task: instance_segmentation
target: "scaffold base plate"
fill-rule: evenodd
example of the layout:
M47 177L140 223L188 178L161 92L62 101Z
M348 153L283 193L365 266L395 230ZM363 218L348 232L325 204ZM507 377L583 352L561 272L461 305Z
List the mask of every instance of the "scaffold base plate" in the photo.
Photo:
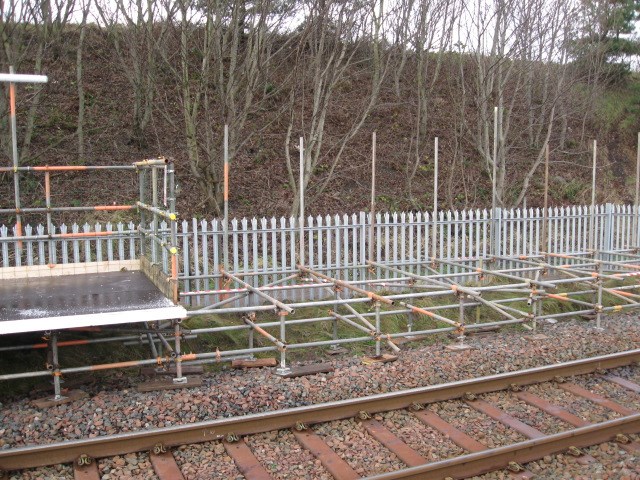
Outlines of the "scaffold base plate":
M329 348L326 352L327 355L335 356L345 354L349 352L349 350L345 348L339 347L337 348Z
M166 369L157 369L153 367L145 367L141 368L141 375L150 376L164 376L168 375L175 376L176 374L176 370L175 365ZM204 371L204 367L197 365L182 365L182 374L202 374Z
M455 343L457 344L453 344L445 346L445 350L452 352L456 352L470 350L475 348L471 346L466 344L462 344Z
M363 365L368 365L376 363L387 363L396 361L399 358L395 355L387 354L383 354L379 356L365 356L362 361Z
M187 377L187 381L183 383L176 383L170 378L165 378L153 380L146 382L140 383L137 387L138 392L147 392L161 390L169 390L181 388L190 388L202 385L202 378L199 376L194 376L190 377Z
M263 358L251 360L245 359L241 359L233 360L231 364L232 368L251 368L270 367L274 367L278 364L276 358L270 357L272 358Z
M36 399L31 402L34 407L43 409L59 405L73 402L80 399L88 397L88 394L82 390L71 390L67 391L62 391L62 398L56 400L51 396L39 399Z
M334 367L328 363L318 363L314 364L300 366L294 366L290 367L291 372L286 374L280 375L283 378L293 378L302 376L313 375L321 373L329 373L335 371Z

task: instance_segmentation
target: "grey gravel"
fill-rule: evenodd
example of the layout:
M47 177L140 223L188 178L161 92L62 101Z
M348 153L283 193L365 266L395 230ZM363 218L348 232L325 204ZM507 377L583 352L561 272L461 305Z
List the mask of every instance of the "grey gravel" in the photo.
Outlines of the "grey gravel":
M28 397L9 401L0 407L0 448L37 444L140 430L318 403L459 380L637 348L640 343L640 326L635 315L620 315L605 319L605 331L600 332L592 328L592 322L576 321L540 325L540 329L551 338L545 341L527 341L522 333L512 331L493 336L469 337L469 343L475 349L454 353L444 350L442 345L404 346L399 359L394 363L365 366L357 356L327 359L336 367L335 373L292 379L282 379L269 369L237 370L226 369L205 375L203 387L183 390L142 393L135 392L135 383L144 380L126 372L115 372L83 388L91 395L87 399L43 410L32 407ZM455 407L438 407L442 416L463 428L491 447L524 439L521 436L459 402ZM175 451L176 458L187 478L235 478L239 474L226 454L207 455L210 449L190 446ZM552 386L530 386L532 392L558 402L586 420L594 422L618 416ZM355 466L368 475L404 466L390 451L368 459L363 466L354 458ZM434 449L415 441L412 446L422 454L441 458L462 452L450 442L441 448L439 435L431 431ZM409 433L417 424L404 425L406 418L393 418L386 415L380 419L393 431L409 442ZM71 470L38 469L13 478L66 478ZM218 473L198 474L197 460L204 455L221 468ZM532 421L536 428L551 434L553 428L545 414L538 414ZM530 412L529 408L519 403L514 414L523 420ZM620 369L620 374L629 373L631 379L640 383L638 369ZM499 404L510 401L498 394L486 398ZM109 465L108 476L120 474ZM282 468L282 478L294 478L288 473ZM335 431L347 431L347 427L337 425ZM621 461L629 462L627 453Z

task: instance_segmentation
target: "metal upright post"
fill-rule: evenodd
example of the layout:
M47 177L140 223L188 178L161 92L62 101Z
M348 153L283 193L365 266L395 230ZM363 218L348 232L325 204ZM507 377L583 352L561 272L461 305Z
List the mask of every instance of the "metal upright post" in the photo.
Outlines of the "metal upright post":
M51 193L50 176L50 172L46 170L45 175L45 203L47 210L46 216L47 224L47 232L50 236L54 233L53 228L51 212ZM48 243L49 264L54 264L54 241L50 240Z
M542 251L548 252L548 195L549 173L549 147L548 142L545 146L545 162L544 199L543 214L542 237Z
M638 248L639 246L640 235L639 228L638 216L640 215L639 209L640 201L640 132L638 132L637 139L637 147L636 170L635 195L634 205L633 226L633 248Z
M372 135L372 153L371 188L370 222L369 231L369 235L368 256L370 261L374 261L375 225L376 203L376 132L374 131Z
M57 332L52 332L50 339L52 354L53 377L54 389L54 400L57 401L61 400L64 398L61 394L61 376L59 364L59 359L57 337Z
M438 137L434 137L434 174L433 197L432 227L431 252L431 263L435 262L437 251L436 247L437 243L437 229L438 195L438 168L439 146L439 141Z
M188 381L187 377L183 376L182 365L181 339L181 335L180 320L174 320L175 353L176 365L176 375L172 382L175 384L186 384Z
M20 174L18 170L19 162L17 139L16 106L16 88L15 83L11 81L9 84L10 110L11 135L12 141L12 155L14 171L13 173L16 214L16 228L18 237L22 237L22 217L19 212L21 207L20 194ZM18 248L18 255L21 255L22 247L22 241L17 242ZM13 66L10 66L10 74L15 74Z
M158 261L157 256L157 247L156 240L158 237L158 215L154 210L152 220L152 236L154 237L151 243L152 261L153 264L157 264ZM157 168L153 166L151 167L152 189L152 204L155 211L158 209L158 188L157 181L158 183Z
M589 250L593 251L595 248L595 209L596 193L595 189L596 185L596 176L597 154L597 141L593 139L593 152L592 175L592 184L591 201L590 224Z
M459 293L459 315L458 322L462 327L460 335L458 337L459 343L459 347L463 347L465 345L464 341L465 341L464 327L466 322L465 321L465 293Z
M178 249L177 219L175 217L170 219L170 229L171 245L170 249L171 259L171 280L173 283L172 287L174 303L178 303L179 299L178 288L178 266L179 262ZM171 161L166 165L169 182L169 196L168 200L169 204L169 210L171 214L176 214L176 194L175 171L175 164Z
M598 276L595 281L597 289L596 298L596 304L594 308L596 315L596 330L602 330L601 321L602 312L603 290L603 279ZM599 275L602 271L602 264L598 263L596 266L596 270Z
M299 262L301 265L305 265L305 255L304 251L305 247L304 234L304 162L304 150L303 137L300 137L299 142L300 157L299 160L300 171L299 176L299 204L300 208L299 221Z
M228 200L229 194L229 163L228 140L228 125L224 125L224 190L223 194L224 202L224 214L223 227L224 231L223 244L223 258L225 271L229 271L229 263L228 240L229 230L228 232L229 210Z
M22 249L22 242L19 237L22 237L22 221L20 195L20 184L19 161L17 135L16 106L16 83L46 83L48 80L47 76L41 75L33 75L15 74L13 66L9 66L9 74L0 74L0 82L9 82L10 123L11 129L12 152L14 187L16 215L16 229L18 238L17 247L17 253L20 259Z
M375 309L375 318L376 336L376 340L375 353L376 357L381 357L381 342L380 338L381 332L381 324L380 305L380 301L375 301L374 305Z
M338 286L334 285L335 301L333 311L337 313L339 312L339 307L341 298L340 295L340 291ZM332 322L332 336L334 340L338 340L338 319L334 318ZM330 346L331 350L336 350L340 347L335 343Z
M146 212L144 208L139 208L140 218L140 226L141 224L140 233L140 255L144 256L146 252L146 232L147 227L145 223L146 219ZM139 168L139 195L141 203L146 203L146 197L145 193L146 185L146 170L143 168Z
M497 223L496 219L497 211L497 164L498 160L497 156L498 148L498 107L494 107L494 127L493 150L493 162L492 185L492 212L491 245L491 255L494 256L498 253L496 248L498 239L497 232Z
M280 353L280 367L276 369L276 374L282 376L291 373L291 368L288 367L286 363L286 327L285 318L288 312L284 311L279 311L278 314L280 317L280 340L283 345L279 347Z

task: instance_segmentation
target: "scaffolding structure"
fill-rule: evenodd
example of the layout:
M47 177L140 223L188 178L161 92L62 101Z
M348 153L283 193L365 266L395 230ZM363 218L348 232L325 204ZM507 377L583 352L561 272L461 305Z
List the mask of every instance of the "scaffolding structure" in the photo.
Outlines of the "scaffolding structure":
M154 366L164 369L175 365L175 385L188 385L182 366L252 357L259 353L276 352L279 356L278 375L288 375L291 371L286 352L291 350L318 347L336 349L341 345L360 342L372 342L374 359L382 357L383 347L395 353L402 351L397 341L399 337L452 333L456 336L458 348L465 348L466 334L476 329L517 325L534 333L542 320L579 315L594 315L596 329L602 329L602 314L640 308L640 285L628 281L640 275L640 250L636 248L619 251L586 251L568 254L541 252L535 255L512 257L499 256L494 249L487 257L463 258L454 261L437 257L435 222L430 254L421 262L382 263L373 260L375 237L376 139L372 139L371 223L368 242L369 261L333 274L305 262L305 234L304 143L300 138L300 167L297 270L258 287L247 280L259 272L234 272L230 267L228 234L229 190L228 131L225 126L224 173L223 264L218 272L199 276L216 287L206 291L189 291L180 288L180 271L177 233L174 165L165 159L146 160L125 166L81 166L1 167L0 172L12 172L16 180L23 171L44 172L46 208L23 208L20 204L19 180L15 181L15 208L1 208L0 214L16 214L16 234L10 242L53 239L58 235L84 235L52 233L51 214L59 211L118 210L139 210L140 226L136 234L140 236L140 257L152 281L175 303L182 296L215 297L216 301L187 312L185 318L209 315L228 315L240 321L233 325L186 328L181 318L124 328L120 326L102 327L107 336L85 339L59 340L60 331L47 332L47 342L1 347L0 351L49 348L52 360L44 370L0 375L0 380L45 376L54 376L56 397L60 395L60 376L72 373L120 368ZM136 204L80 207L55 207L50 204L50 172L104 170L136 170L139 179L140 197ZM150 354L148 358L119 362L64 368L60 366L59 347L109 342L148 345ZM205 334L227 333L246 330L246 348L184 353L181 342ZM291 328L315 323L331 324L331 337L296 343L286 341ZM46 213L49 231L46 236L26 237L22 235L21 214ZM385 318L398 315L406 317L406 331L394 332L385 328ZM438 142L436 138L434 148L434 219L438 211ZM290 291L317 292L313 300L292 302L285 299ZM546 302L564 302L575 308L563 313L545 313ZM488 314L468 322L469 311L481 312L479 307ZM92 232L85 235L104 237L124 232ZM168 232L159 227L160 218L169 221ZM258 304L242 305L247 296L256 299ZM256 335L266 340L266 346L256 346ZM638 200L637 193L633 221L637 226ZM591 214L592 227L596 201L593 194ZM545 217L543 230L545 238L549 231ZM169 254L170 262L165 262L161 249ZM263 318L265 313L276 314L276 319ZM500 240L495 230L491 229L496 243ZM326 309L326 315L317 315L319 308ZM594 141L594 191L596 153ZM384 278L383 273L393 273L394 278ZM444 271L452 267L458 270L453 274ZM363 304L369 307L368 312L358 307ZM548 173L548 148L545 167Z

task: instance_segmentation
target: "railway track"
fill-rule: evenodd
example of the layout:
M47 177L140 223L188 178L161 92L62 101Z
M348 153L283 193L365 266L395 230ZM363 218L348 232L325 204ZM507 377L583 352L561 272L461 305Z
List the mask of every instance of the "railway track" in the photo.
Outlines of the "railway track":
M101 478L96 460L136 452L148 452L153 471L148 474L161 480L185 478L176 459L181 457L183 446L205 442L215 447L215 454L232 458L236 468L246 479L273 479L271 469L255 446L254 437L265 432L283 431L305 452L319 461L326 474L340 480L365 477L380 479L418 478L423 479L464 478L500 469L508 469L512 478L533 478L525 463L561 452L573 456L579 464L596 461L582 448L615 440L619 448L634 455L640 455L640 443L636 443L634 435L640 432L640 385L607 371L624 366L635 366L640 360L640 349L564 363L438 385L289 409L131 433L0 451L0 470L9 471L73 462L73 476L79 480ZM336 448L324 426L346 419L369 447L394 460L397 470L380 473L370 466L366 469L358 468L356 458L343 448ZM450 442L460 453L450 458L436 460L424 452L411 436L393 426L389 412L409 418L431 432L442 442ZM454 413L459 406L480 416L518 441L506 444L492 441L493 431L482 432L480 439ZM544 387L562 391L564 400L560 402L544 397ZM603 421L589 423L589 408L600 411ZM515 403L526 406L528 413L510 410ZM621 399L608 393L622 391ZM579 402L581 410L572 407L572 402Z

